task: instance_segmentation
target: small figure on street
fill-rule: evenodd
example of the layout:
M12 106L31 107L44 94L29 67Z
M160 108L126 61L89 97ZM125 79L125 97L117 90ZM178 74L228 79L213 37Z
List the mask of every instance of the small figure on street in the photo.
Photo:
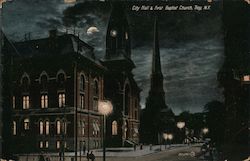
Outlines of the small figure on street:
M143 144L140 144L140 150L144 149L143 148Z
M133 148L134 146L134 151L136 151L136 144L134 144L134 145Z
M152 144L150 144L150 150L152 150Z
M90 156L89 152L87 152L86 157L88 161L90 159L89 155Z
M91 151L91 153L89 155L89 159L91 159L91 161L94 161L95 159L95 154L94 156L93 151Z
M83 141L83 152L84 156L86 152L86 148L85 141Z

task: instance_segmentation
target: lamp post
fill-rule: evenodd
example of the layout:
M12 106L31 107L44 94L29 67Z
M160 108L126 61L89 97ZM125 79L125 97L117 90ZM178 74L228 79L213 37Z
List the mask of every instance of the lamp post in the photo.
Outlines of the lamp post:
M163 137L165 141L165 150L166 148L166 143L169 139L169 147L170 149L171 142L173 138L173 134L169 133L171 134L167 133L163 133Z
M206 136L207 134L209 131L210 130L206 127L205 127L202 129L203 139L205 138L205 134Z
M176 126L178 126L176 127L180 129L180 141L182 141L182 140L181 136L182 138L181 132L182 130L185 126L185 122L181 121L177 122Z
M103 161L107 160L106 159L106 143L105 145L106 141L106 118L108 115L112 113L113 109L113 107L111 102L107 100L102 100L104 101L99 101L98 104L98 110L103 116Z
M168 138L168 134L167 133L163 133L163 137L165 142L165 150L166 148L166 143Z

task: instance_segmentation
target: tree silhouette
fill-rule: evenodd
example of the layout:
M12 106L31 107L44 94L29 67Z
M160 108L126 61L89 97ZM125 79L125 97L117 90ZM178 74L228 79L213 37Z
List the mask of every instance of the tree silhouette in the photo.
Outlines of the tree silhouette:
M225 123L225 109L224 104L218 101L214 100L206 104L204 108L204 112L206 113L206 119L207 125L209 129L209 131L208 135L211 139L212 141L216 143L220 143L222 142L224 137Z

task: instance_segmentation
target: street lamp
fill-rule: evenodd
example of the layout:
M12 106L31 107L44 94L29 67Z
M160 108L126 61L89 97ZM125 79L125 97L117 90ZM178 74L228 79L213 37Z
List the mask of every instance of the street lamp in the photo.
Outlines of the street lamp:
M166 143L169 139L169 147L170 149L170 145L173 138L173 134L169 133L171 134L165 133L163 133L163 137L165 141L165 150L166 148Z
M182 130L185 126L185 122L181 121L177 122L176 126L178 126L176 127L180 129L180 136L179 134L180 138L180 143L182 141L182 137L181 132Z
M185 122L179 121L178 123L177 121L177 126L179 129L183 129L185 126Z
M105 148L106 144L105 146L106 132L106 116L107 116L112 113L113 109L112 103L110 101L106 100L101 100L103 101L99 101L98 104L98 110L103 116L103 161L107 160L106 159L106 148L105 150L106 146Z
M202 129L202 132L205 136L209 131L209 129L205 127L205 128Z

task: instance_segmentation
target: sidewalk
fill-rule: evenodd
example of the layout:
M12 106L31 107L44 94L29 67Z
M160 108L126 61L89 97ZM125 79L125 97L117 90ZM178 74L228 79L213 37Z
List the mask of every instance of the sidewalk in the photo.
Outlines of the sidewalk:
M119 148L106 148L106 156L109 157L135 157L147 155L158 152L168 150L174 149L178 147L184 147L188 145L180 144L174 144L169 147L167 145L165 150L165 145L156 145L152 146L152 150L150 150L150 146L148 145L144 145L142 151L139 146L137 146L135 152L133 148L123 148L125 147ZM101 157L103 156L103 152L102 149L94 149L96 150L92 150L95 156L97 157ZM82 156L86 156L86 153L85 155Z

